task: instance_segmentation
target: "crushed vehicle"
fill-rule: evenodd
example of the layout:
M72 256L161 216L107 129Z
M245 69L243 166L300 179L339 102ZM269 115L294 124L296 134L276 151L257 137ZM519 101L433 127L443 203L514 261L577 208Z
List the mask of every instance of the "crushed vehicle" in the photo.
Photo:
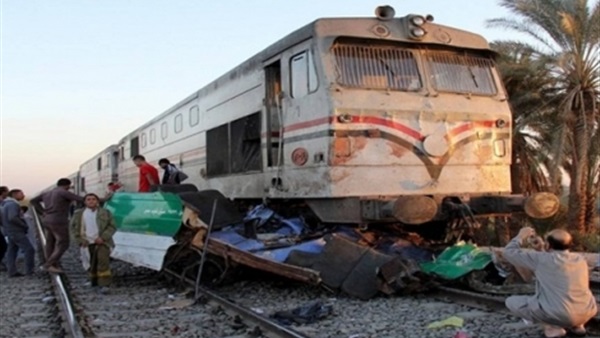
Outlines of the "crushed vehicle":
M192 185L177 187L174 192L160 191L149 193L117 193L105 205L115 216L118 230L114 237L116 247L111 256L118 259L195 282L202 260L202 255L206 254L202 271L202 283L218 284L235 278L239 267L247 267L348 294L361 299L370 299L379 293L390 294L401 294L425 291L436 285L436 280L453 280L467 276L482 276L476 274L493 269L504 280L510 274L492 255L469 244L451 246L435 259L434 254L441 250L418 235L388 224L364 229L351 225L333 225L307 222L303 217L285 218L262 204L251 207L244 213L231 201L215 190L197 191ZM491 279L486 274L480 282ZM474 279L471 284L477 285Z

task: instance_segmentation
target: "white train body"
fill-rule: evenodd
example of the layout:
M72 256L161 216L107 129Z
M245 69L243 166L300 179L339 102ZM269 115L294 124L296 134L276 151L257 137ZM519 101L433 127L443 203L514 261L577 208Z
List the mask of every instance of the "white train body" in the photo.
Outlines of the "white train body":
M510 194L511 114L506 94L487 42L479 35L432 23L428 18L413 15L392 19L385 13L377 18L350 18L320 19L290 34L123 138L118 144L118 178L126 191L137 191L139 175L131 157L141 153L155 167L160 158L167 158L189 176L187 183L193 183L200 189L216 189L232 199L303 199L322 220L329 222L360 222L396 218L415 225L439 216L441 203L448 198L467 200L475 196ZM81 179L85 181L84 191L101 191L112 176L97 165L98 158L115 153L111 147L81 166ZM427 209L425 218L418 213Z
M306 199L322 218L332 221L350 221L359 218L359 200L390 200L400 196L425 195L434 196L509 193L510 189L510 132L511 114L502 85L486 41L478 35L426 22L422 26L428 33L420 40L409 38L410 18L406 17L385 21L374 18L326 19L318 20L293 33L247 61L124 138L119 144L122 155L118 172L126 190L137 190L138 173L130 158L139 152L155 165L160 158L168 158L190 176L189 181L202 189L215 189L232 198L259 198ZM330 208L345 205L336 216ZM470 66L473 78L464 77Z
M77 191L82 194L89 193L94 193L101 197L105 195L107 191L107 185L111 182L116 182L118 179L118 168L119 156L118 147L115 145L111 145L81 165L79 169L79 176L77 180L72 182L77 182Z

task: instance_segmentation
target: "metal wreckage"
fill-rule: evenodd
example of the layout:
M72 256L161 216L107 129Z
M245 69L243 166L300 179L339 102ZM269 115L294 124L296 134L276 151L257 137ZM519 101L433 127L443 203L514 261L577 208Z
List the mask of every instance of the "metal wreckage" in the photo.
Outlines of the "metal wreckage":
M451 237L454 243L461 238L444 236L437 240L425 240L423 236L392 224L384 224L363 228L353 225L324 225L319 222L311 222L302 217L284 217L262 204L250 207L244 215L235 204L216 190L198 192L193 185L178 187L176 193L161 191L147 194L131 193L116 193L105 205L115 216L118 230L115 236L116 247L112 254L114 258L136 265L168 273L182 279L195 280L202 264L202 283L219 284L235 279L240 267L249 267L350 295L365 300L379 294L406 294L425 291L437 285L440 280L454 281L459 280L485 292L518 293L531 291L525 272L516 270L501 259L501 253L495 254L483 250L474 245L462 242L452 245L447 242ZM465 222L477 222L466 214Z

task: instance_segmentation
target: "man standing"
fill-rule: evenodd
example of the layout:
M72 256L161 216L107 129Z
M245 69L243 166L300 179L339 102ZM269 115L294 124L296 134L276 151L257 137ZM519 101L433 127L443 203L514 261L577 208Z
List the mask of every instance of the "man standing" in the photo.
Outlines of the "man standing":
M2 262L4 258L7 248L7 244L4 233L2 217L2 208L3 202L8 196L9 189L5 186L0 186L0 266L4 269L6 268L5 267Z
M180 170L166 158L164 158L159 160L159 165L164 171L162 182L162 184L179 184L189 177Z
M571 329L575 335L586 335L584 324L597 313L596 301L589 287L589 274L586 260L581 255L569 252L569 248L572 244L572 237L568 232L559 229L551 231L547 236L547 252L521 250L521 244L536 233L530 226L520 230L519 234L506 246L503 255L508 262L516 266L532 270L536 278L536 293L532 296L512 296L507 298L506 305L511 312L525 320L542 324L545 336L549 338L566 336L566 328Z
M36 210L41 211L43 215L43 223L46 230L47 243L46 244L46 262L42 268L52 273L61 273L62 271L58 266L60 259L69 246L69 230L68 225L69 209L72 202L83 202L83 198L69 191L72 182L66 178L60 178L57 183L57 187L32 199L30 203L34 206ZM44 207L39 203L43 201Z
M133 161L139 169L139 192L150 192L150 187L153 185L158 185L160 181L158 174L158 170L148 163L146 161L144 156L140 155L133 156Z
M23 275L17 271L16 264L17 255L20 248L24 252L25 260L25 274L29 275L33 274L34 264L34 257L35 251L27 235L28 229L29 228L22 216L21 208L19 202L23 200L25 196L22 191L18 189L14 189L9 192L8 197L3 201L2 212L3 224L8 237L7 266L9 277L19 277Z
M116 228L113 216L108 210L99 206L100 201L97 195L93 194L87 194L84 198L85 208L77 210L71 220L71 230L74 238L80 247L89 249L90 259L90 267L88 271L89 276L92 286L101 286L104 293L106 291L111 282L111 273L109 264L110 260L110 252L114 245L112 237L116 231Z

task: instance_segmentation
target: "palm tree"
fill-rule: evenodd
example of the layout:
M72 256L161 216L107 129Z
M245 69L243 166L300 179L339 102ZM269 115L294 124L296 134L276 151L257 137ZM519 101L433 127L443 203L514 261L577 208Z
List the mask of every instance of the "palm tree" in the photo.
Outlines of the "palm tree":
M543 122L548 120L556 107L551 103L556 99L555 80L547 66L547 60L526 45L509 41L498 41L491 44L492 49L499 53L497 64L505 86L513 113L513 138L511 171L512 191L518 193L530 193L542 191L556 191L558 187L551 184L555 181L547 174L557 174L550 170L552 164L549 154L550 146L547 141L551 131L548 124Z
M596 127L593 132L590 145L588 170L587 174L586 197L586 206L585 223L587 227L586 231L590 232L594 231L594 226L600 226L599 212L600 206L599 202L600 198L600 116L597 116L596 122Z
M547 60L556 82L555 88L561 99L558 105L559 109L552 127L551 140L554 151L550 157L553 163L552 168L555 174L550 176L556 179L563 164L568 163L568 171L570 180L569 195L569 209L568 222L571 229L580 232L586 232L586 215L589 177L590 165L590 152L598 151L589 147L597 127L598 115L598 98L600 94L600 1L590 8L587 0L499 0L499 4L512 12L516 18L498 18L487 21L490 26L505 28L526 34L535 40L540 46L525 45Z

